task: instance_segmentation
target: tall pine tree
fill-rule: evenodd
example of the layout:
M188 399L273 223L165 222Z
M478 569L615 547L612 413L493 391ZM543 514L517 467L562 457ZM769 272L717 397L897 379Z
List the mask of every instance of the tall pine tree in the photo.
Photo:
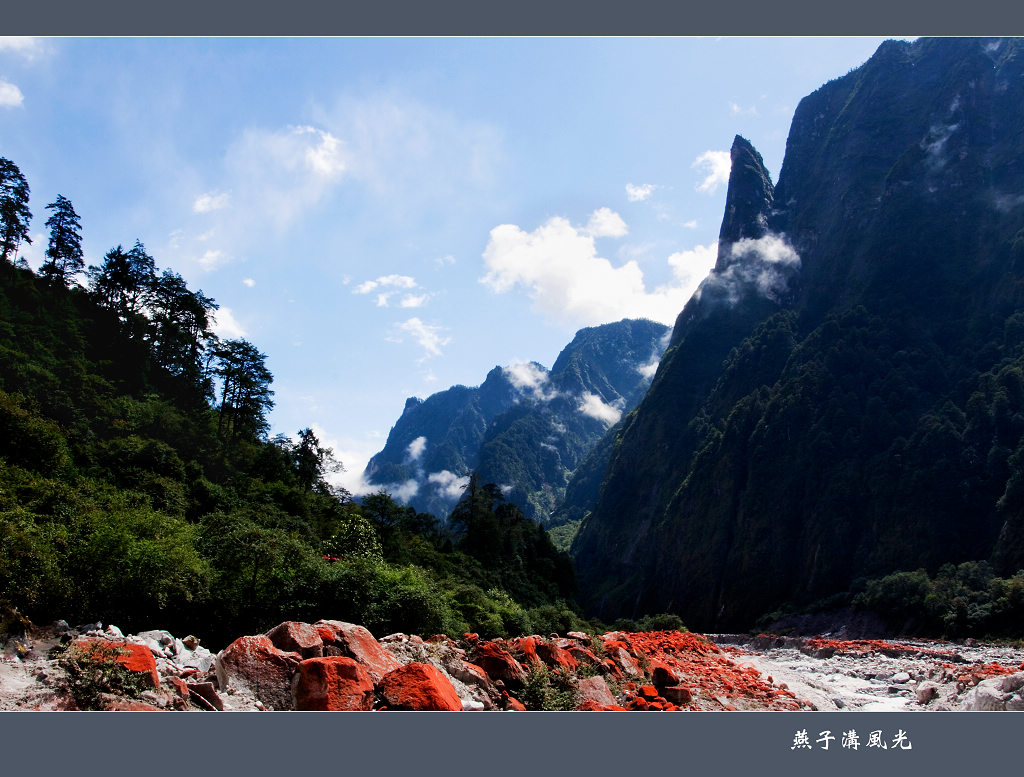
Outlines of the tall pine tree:
M58 193L56 201L47 205L45 209L54 211L45 224L50 230L49 246L46 253L47 261L40 267L40 274L54 282L59 280L63 285L69 285L75 275L85 268L81 244L81 232L80 217L75 211L70 200Z
M28 234L28 227L32 215L28 208L30 190L27 182L17 165L5 158L0 157L0 258L13 263L17 256L17 251L22 240L29 244L32 242Z

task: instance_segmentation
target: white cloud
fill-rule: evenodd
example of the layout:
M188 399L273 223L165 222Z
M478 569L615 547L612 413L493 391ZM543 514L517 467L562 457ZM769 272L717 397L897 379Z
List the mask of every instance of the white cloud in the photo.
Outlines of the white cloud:
M683 225L685 228L692 229L696 229L698 225L697 220L689 220L691 221L684 222Z
M549 376L546 370L541 366L531 362L516 362L502 369L513 386L525 394L529 393L536 399L542 401L548 401L557 396L558 392L553 389L549 390L546 387L549 381Z
M293 126L277 130L249 128L230 146L226 154L225 164L231 191L238 193L235 211L251 222L272 226L282 231L317 205L339 183L347 169L347 158L341 141L328 131L309 126Z
M730 246L729 257L733 262L722 271L709 275L706 282L709 288L724 293L726 301L731 304L738 302L746 291L751 289L764 297L777 301L788 288L793 271L799 267L801 261L797 252L787 241L784 235L769 234L757 239L745 238Z
M593 237L624 237L628 232L628 228L625 222L617 213L606 207L602 207L592 213L583 232Z
M379 307L389 307L389 300L393 293L394 292L386 292L377 295L376 306Z
M700 168L705 177L703 181L695 187L697 191L708 193L714 193L720 185L727 184L731 169L731 156L729 151L720 151L708 150L699 155L690 167Z
M255 286L255 280L251 278L246 278L241 281L245 286L251 288Z
M470 478L468 475L460 477L447 470L440 470L442 471L428 474L428 481L436 485L439 494L449 499L456 500L460 498L466 485L468 485Z
M420 484L414 479L410 479L401 484L392 484L386 487L386 490L391 493L392 497L401 503L406 504L419 492Z
M0 52L10 52L21 56L27 60L31 61L47 52L48 48L46 41L42 38L29 36L0 36Z
M193 203L193 212L198 213L206 213L224 208L228 203L230 195L226 192L207 192L197 197Z
M449 254L444 256L438 257L434 259L434 263L440 267L448 265L452 265L456 263L455 257Z
M199 257L198 262L202 269L208 271L212 270L224 263L228 259L222 250L215 249L206 250L203 255Z
M548 374L543 368L533 362L516 362L503 369L510 381L516 388L532 390L544 385L548 380Z
M606 403L597 395L589 392L584 392L578 407L579 411L588 416L604 422L606 425L611 426L618 422L621 418L622 413L620 408Z
M747 108L744 108L734 102L729 102L732 115L743 115L758 116L758 111L755 105Z
M381 287L389 287L409 289L417 287L414 277L392 274L379 277L375 280L366 281L358 285L353 291L353 293L360 294L366 294Z
M628 201L633 202L638 202L643 201L649 198L657 187L656 185L648 184L635 185L631 183L627 183L625 187Z
M661 359L655 356L649 362L638 365L637 370L644 378L651 379L654 377Z
M17 86L0 78L0 108L9 107L19 107L23 105L24 97L21 91Z
M434 356L438 356L442 354L441 348L450 342L451 338L441 336L442 327L426 324L417 317L414 317L396 325L399 330L413 337L424 350L425 354L419 361L423 361Z
M415 308L423 306L429 298L429 295L425 294L421 295L414 295L408 294L400 300L400 307L405 308Z
M480 281L497 293L505 293L518 286L523 287L533 301L534 309L557 319L575 324L591 325L615 321L628 317L644 317L670 325L714 262L715 246L707 249L699 246L692 251L673 254L669 261L674 273L673 281L648 292L639 264L633 259L615 268L609 260L597 255L593 235L574 227L563 217L553 217L532 232L526 232L516 225L506 224L493 228L483 256L488 273Z
M235 317L230 308L222 306L210 315L213 320L212 328L216 335L223 339L232 339L241 338L246 336L246 332L240 323Z
M407 447L407 455L411 461L416 461L422 456L427 444L427 438L424 436L419 436L410 442L410 443Z

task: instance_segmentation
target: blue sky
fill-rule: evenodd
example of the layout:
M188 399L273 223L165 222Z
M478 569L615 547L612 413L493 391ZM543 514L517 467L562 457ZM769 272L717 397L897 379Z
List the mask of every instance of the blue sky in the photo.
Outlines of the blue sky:
M345 464L345 483L354 490L367 458L381 448L408 395L423 397L454 384L478 385L493 366L535 360L548 367L578 328L643 315L670 323L713 262L733 136L742 133L761 152L774 180L779 175L791 116L801 97L867 60L882 38L55 38L0 38L0 155L15 161L31 184L34 244L22 253L36 267L46 247L45 205L63 193L81 216L86 263L98 264L108 249L140 239L162 269L172 268L221 305L217 328L223 336L245 336L266 354L276 393L271 432L290 434L311 425Z

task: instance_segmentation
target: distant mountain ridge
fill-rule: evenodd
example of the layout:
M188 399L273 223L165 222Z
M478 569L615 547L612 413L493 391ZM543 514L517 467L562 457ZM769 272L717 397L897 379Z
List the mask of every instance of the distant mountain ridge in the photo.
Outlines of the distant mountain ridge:
M716 266L681 313L650 389L636 411L625 418L592 512L572 546L582 589L592 611L604 617L674 611L692 628L711 631L750 628L757 616L856 590L869 577L972 560L984 561L1008 575L1024 566L1024 186L1024 42L1018 39L923 39L913 43L887 41L866 64L802 99L794 117L778 185L774 185L750 142L737 136Z
M479 387L455 386L424 399L409 398L383 449L368 462L364 475L368 482L385 488L419 510L445 517L460 497L468 474L475 471L482 482L499 484L509 500L519 505L529 517L544 524L561 501L569 478L599 438L641 399L667 342L668 327L650 320L627 320L581 329L561 352L550 371L536 362L493 368Z

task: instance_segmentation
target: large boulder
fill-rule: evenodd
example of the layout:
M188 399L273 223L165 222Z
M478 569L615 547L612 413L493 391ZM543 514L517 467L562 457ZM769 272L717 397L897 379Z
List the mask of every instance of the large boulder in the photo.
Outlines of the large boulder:
M354 659L338 656L307 659L300 663L294 679L293 695L295 710L352 711L366 711L372 709L374 698L374 685L366 669Z
M594 676L579 680L578 685L580 700L580 708L592 709L604 707L617 704L616 700L603 677Z
M368 629L362 626L340 621L320 620L313 625L322 641L324 655L340 655L352 658L364 666L374 682L379 682L385 675L401 666L401 662L381 646Z
M161 686L154 655L146 646L121 640L112 640L96 637L86 637L75 640L74 649L83 657L98 661L112 660L140 679L145 685L155 688Z
M239 638L217 655L215 669L219 687L223 692L233 688L247 689L268 708L276 710L291 709L293 703L292 690L292 676L302 659L298 653L283 651L276 647L266 635L252 635Z
M390 710L423 710L462 711L463 704L455 689L442 672L429 664L417 663L410 663L387 674L378 685L377 691L384 705Z
M1024 672L990 678L982 681L968 693L961 707L962 710L985 711L1024 710Z
M304 659L323 657L323 642L318 630L315 626L305 623L289 621L279 624L265 634L277 648L287 652L295 652L301 655Z
M475 646L473 662L484 670L491 679L495 681L499 680L512 687L522 686L526 682L527 675L523 668L509 652L493 642L479 643Z

